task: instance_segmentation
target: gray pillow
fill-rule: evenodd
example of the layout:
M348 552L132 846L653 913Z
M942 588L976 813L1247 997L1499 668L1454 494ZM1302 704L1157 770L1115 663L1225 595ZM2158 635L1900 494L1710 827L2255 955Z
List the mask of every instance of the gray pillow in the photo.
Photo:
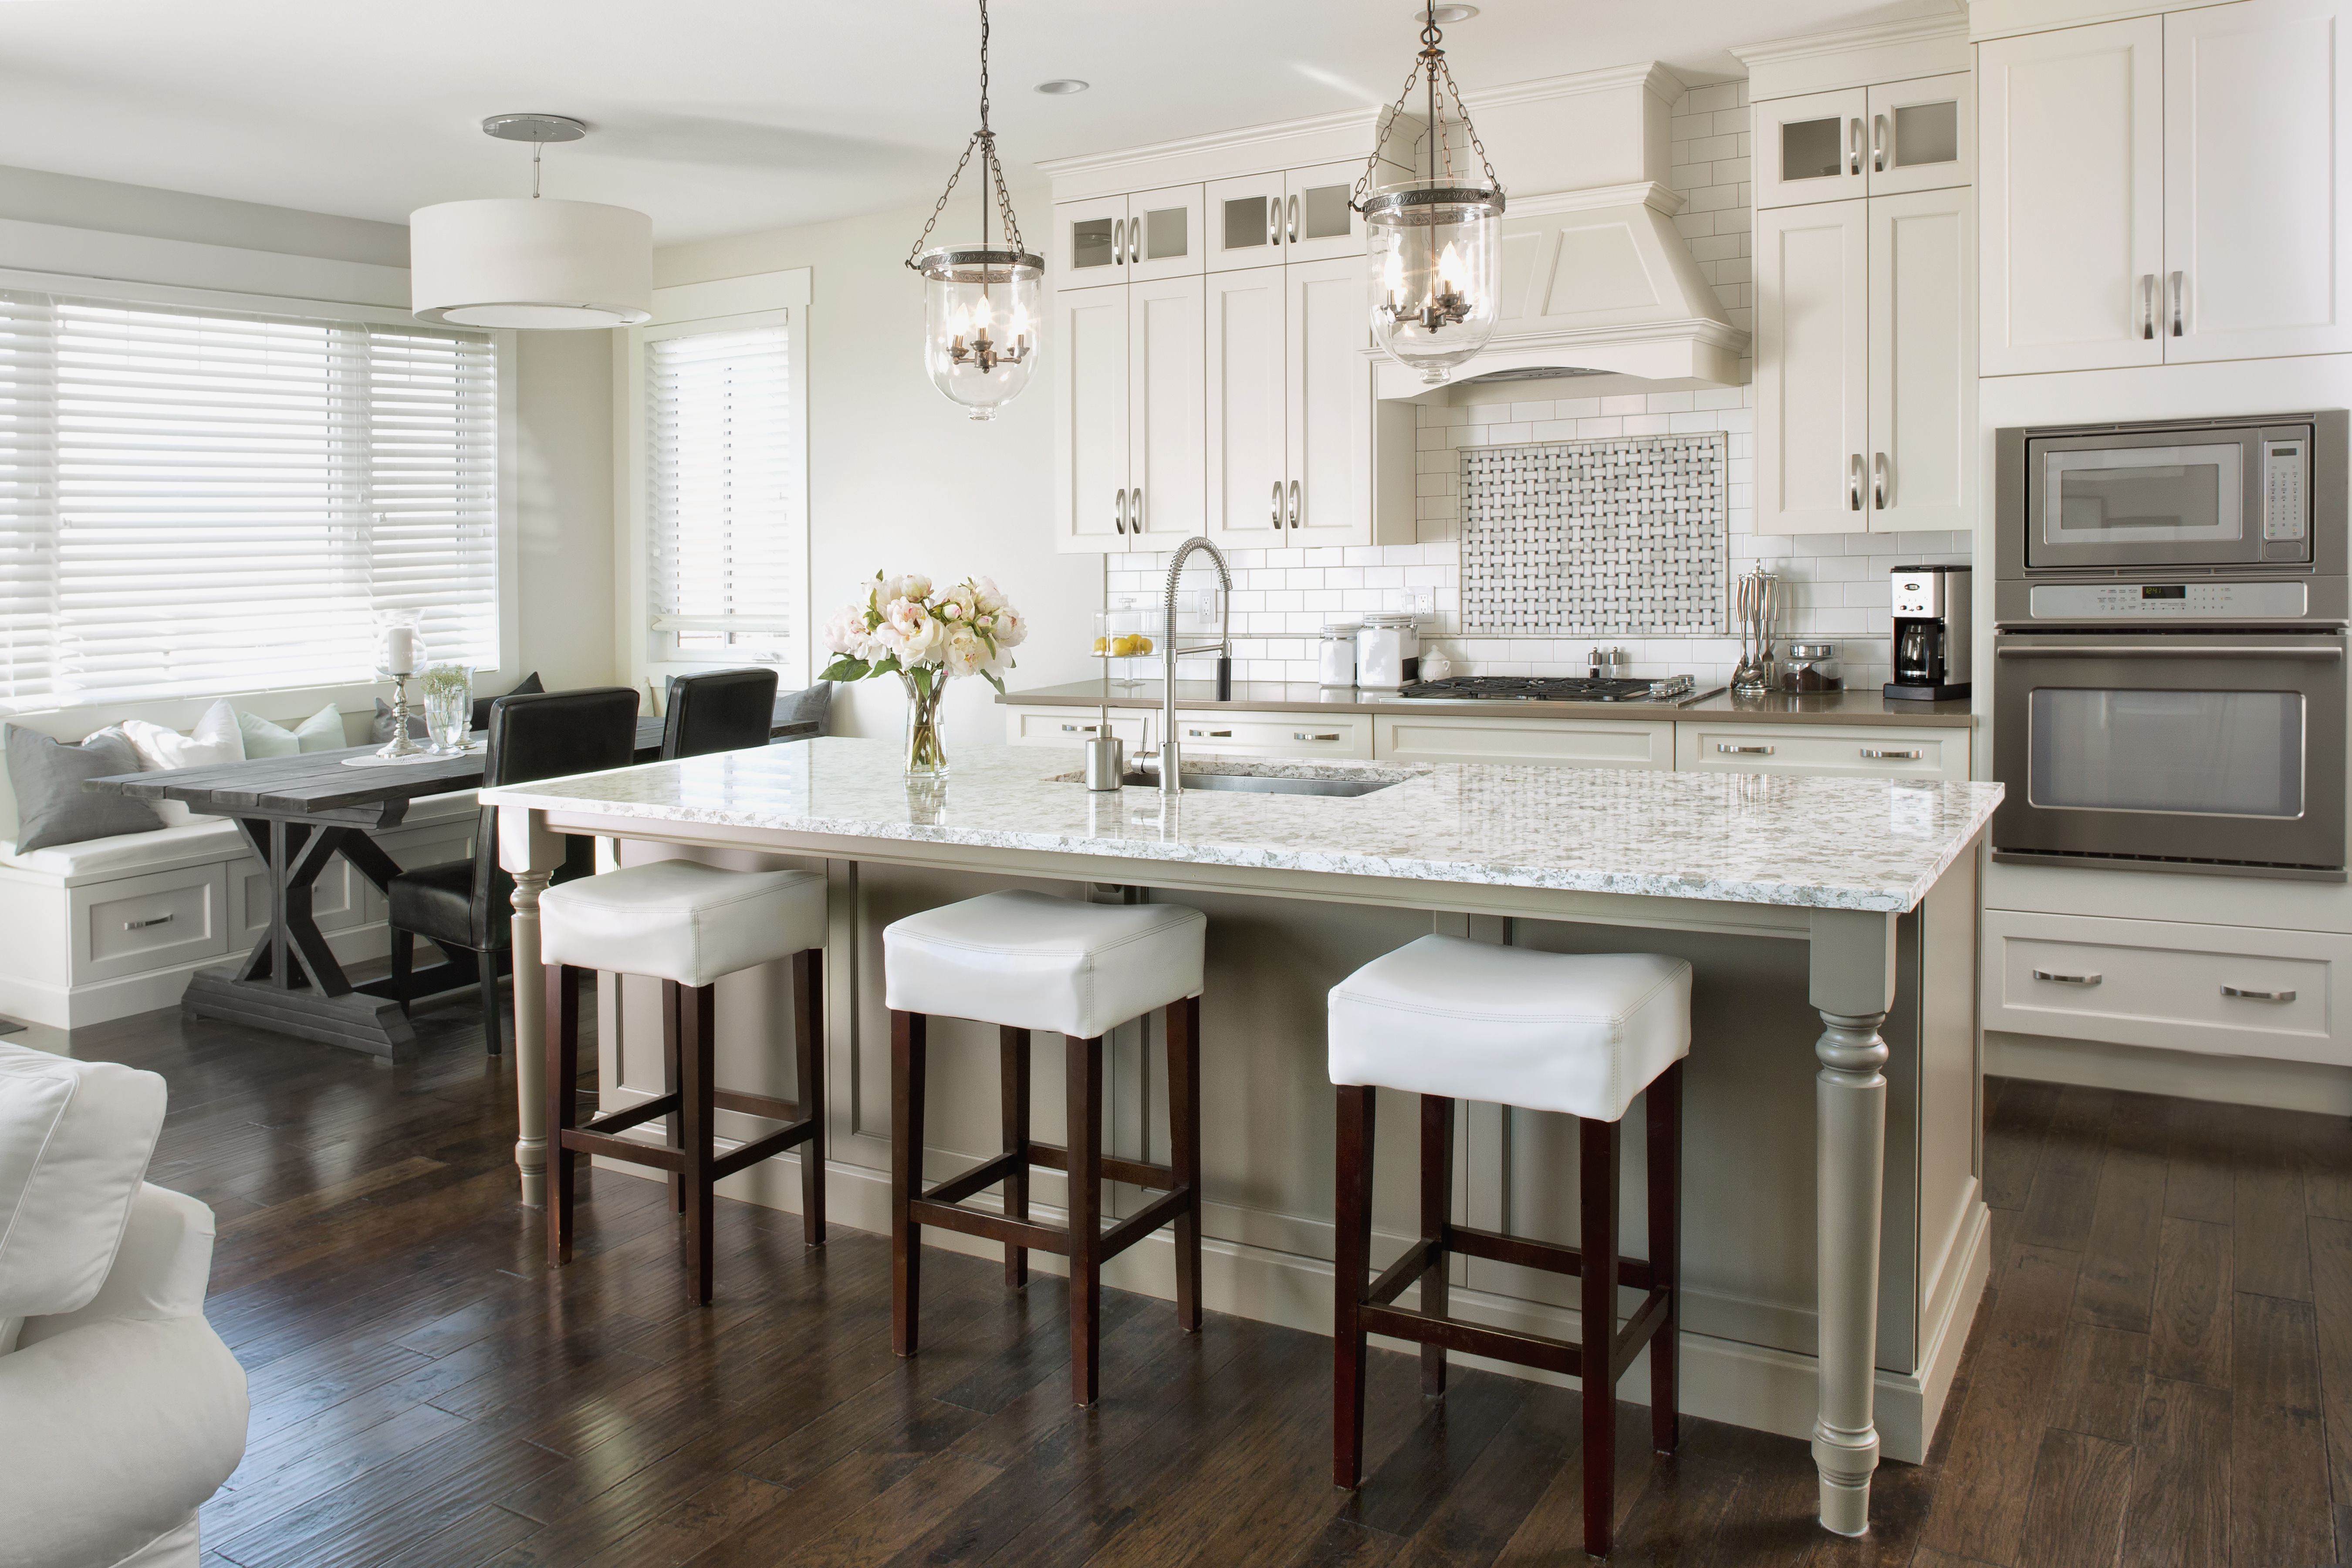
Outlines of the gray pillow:
M389 742L394 737L394 712L391 705L379 697L375 701L375 710L371 731L371 741L379 743ZM413 739L422 741L429 738L423 713L412 710L408 716L408 734Z
M140 757L120 730L103 730L87 738L79 746L68 746L42 732L12 724L0 726L0 740L5 740L5 765L18 809L17 852L22 853L101 837L158 830L164 826L153 808L143 800L83 790L83 780L140 772Z
M775 700L772 719L778 723L814 721L820 725L820 733L828 715L833 682L820 681L811 687L794 691L779 691Z

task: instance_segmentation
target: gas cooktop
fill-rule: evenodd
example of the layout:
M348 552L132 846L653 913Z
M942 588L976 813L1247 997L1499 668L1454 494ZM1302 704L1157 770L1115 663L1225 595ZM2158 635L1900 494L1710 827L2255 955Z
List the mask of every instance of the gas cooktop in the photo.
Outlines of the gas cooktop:
M1457 677L1405 684L1398 693L1403 700L1595 702L1685 702L1700 695L1691 676L1678 675L1655 680L1621 678L1548 677Z

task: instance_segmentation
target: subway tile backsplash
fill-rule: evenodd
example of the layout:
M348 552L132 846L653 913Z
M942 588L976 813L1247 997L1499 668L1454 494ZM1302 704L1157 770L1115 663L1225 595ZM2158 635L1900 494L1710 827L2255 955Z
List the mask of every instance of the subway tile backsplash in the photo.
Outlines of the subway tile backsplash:
M1756 534L1753 379L1742 387L1533 401L1511 399L1508 384L1492 388L1489 401L1416 408L1416 544L1379 548L1307 548L1231 551L1237 679L1313 682L1318 674L1313 638L1326 622L1355 620L1366 613L1412 610L1423 616L1423 647L1444 652L1459 674L1580 675L1598 634L1533 637L1463 634L1458 483L1462 448L1720 430L1727 436L1729 563L1734 576L1761 564L1789 585L1782 638L1836 642L1847 685L1871 688L1890 679L1891 617L1888 574L1897 564L1969 562L1970 541L1965 531L1769 536ZM1748 171L1749 136L1745 82L1691 89L1673 110L1673 184L1689 201L1675 221L1734 325L1752 330ZM1630 651L1634 675L1693 674L1704 684L1726 683L1738 657L1736 637L1609 638ZM1116 557L1109 578L1112 594L1157 595L1164 582L1165 554ZM1186 661L1185 673L1206 675L1208 663Z

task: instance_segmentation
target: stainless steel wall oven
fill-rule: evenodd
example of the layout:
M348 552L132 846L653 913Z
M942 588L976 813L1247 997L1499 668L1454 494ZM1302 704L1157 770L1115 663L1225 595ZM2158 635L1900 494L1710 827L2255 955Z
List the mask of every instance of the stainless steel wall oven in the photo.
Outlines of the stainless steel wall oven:
M2242 419L2002 430L1996 435L1995 766L2009 793L1991 829L1994 858L2344 880L2347 862L2347 414L2338 410Z

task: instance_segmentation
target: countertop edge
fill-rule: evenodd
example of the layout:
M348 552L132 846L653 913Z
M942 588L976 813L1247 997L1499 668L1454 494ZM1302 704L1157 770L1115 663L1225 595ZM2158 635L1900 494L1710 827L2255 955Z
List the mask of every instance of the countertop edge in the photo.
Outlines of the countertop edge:
M1231 712L1338 713L1420 717L1673 721L1974 730L1978 717L1957 702L1919 703L1917 712L1896 707L1889 700L1862 691L1837 694L1854 703L1877 702L1885 706L1794 710L1737 705L1757 700L1718 693L1685 705L1660 703L1617 704L1530 701L1452 701L1350 699L1310 701L1295 698L1217 700L1179 693L1179 710ZM1074 685L1002 693L993 700L1002 706L1089 709L1101 705L1100 693ZM1163 706L1160 699L1133 693L1111 696L1108 706L1118 710L1153 711Z

